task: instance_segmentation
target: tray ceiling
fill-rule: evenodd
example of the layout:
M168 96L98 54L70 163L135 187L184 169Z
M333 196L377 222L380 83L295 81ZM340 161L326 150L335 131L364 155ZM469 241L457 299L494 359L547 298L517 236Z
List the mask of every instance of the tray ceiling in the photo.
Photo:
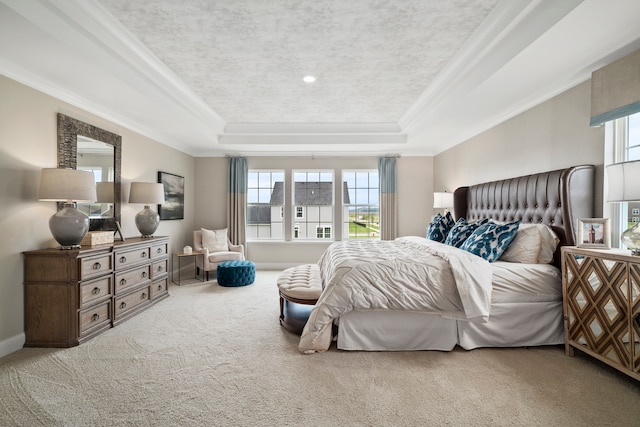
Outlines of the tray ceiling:
M195 156L238 155L369 154L434 155L588 78L592 70L638 47L640 8L631 0L609 1L605 10L599 0L463 0L449 1L395 0L321 1L197 0L67 0L63 2L0 0L0 36L17 42L0 46L0 73ZM309 85L301 79L310 74L318 79ZM596 21L602 30L596 35L592 28Z

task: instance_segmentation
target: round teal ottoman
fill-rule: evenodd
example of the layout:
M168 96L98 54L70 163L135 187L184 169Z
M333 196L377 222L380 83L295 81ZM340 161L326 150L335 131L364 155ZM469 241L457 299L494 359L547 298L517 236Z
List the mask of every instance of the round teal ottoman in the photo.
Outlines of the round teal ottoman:
M217 271L217 281L220 286L231 287L236 287L249 285L253 283L255 279L255 265L253 262L244 260L234 260L230 261L226 261L218 264Z

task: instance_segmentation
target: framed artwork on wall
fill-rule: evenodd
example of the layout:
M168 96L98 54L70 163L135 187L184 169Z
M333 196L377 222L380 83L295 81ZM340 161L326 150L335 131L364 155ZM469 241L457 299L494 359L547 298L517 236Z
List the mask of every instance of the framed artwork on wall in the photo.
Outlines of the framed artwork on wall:
M173 220L184 219L184 177L166 172L158 171L158 182L163 184L164 188L164 196L165 200L164 204L158 206L158 211L161 220Z
M609 218L580 218L578 221L578 232L577 247L586 248L593 248L610 249L610 241Z

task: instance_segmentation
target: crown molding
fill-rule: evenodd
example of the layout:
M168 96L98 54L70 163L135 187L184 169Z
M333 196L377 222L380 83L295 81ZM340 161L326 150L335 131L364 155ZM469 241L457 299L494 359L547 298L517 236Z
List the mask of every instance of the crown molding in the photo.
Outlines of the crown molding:
M568 0L560 2L553 0L538 0L516 1L505 0L498 4L465 45L405 114L400 119L398 123L404 132L418 132L420 128L429 127L431 123L423 119L431 111L440 108L442 104L452 104L452 99L464 103L466 95L509 62L549 29L579 5L584 0Z
M296 123L283 123L281 124L228 124L224 131L226 135L239 134L247 135L258 134L294 134L298 135L313 134L392 134L401 132L400 126L396 123Z

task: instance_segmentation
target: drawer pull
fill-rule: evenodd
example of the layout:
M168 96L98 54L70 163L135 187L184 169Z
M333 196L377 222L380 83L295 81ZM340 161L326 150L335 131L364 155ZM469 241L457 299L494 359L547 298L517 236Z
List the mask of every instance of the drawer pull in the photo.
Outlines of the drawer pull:
M141 273L141 277L143 278L146 278L147 277L147 273L148 272L144 271Z
M102 290L98 287L94 287L92 291L92 294L95 295L99 294L101 291Z
M99 320L100 319L100 315L96 313L94 315L93 313L92 320L93 322L94 320L94 322Z
M158 273L159 272L163 271L163 268L160 264L157 268Z
M123 301L120 305L121 310L122 309L126 308L127 304Z
M147 253L145 252L143 252L140 254L141 258L145 258L147 257Z
M93 270L97 270L101 269L101 264L99 262L95 262L93 265Z
M122 278L120 281L120 285L123 286L125 285L127 281L125 280L127 279Z
M120 257L119 261L121 264L126 263L127 260L125 256L121 256L121 259Z
M141 295L141 299L145 299L147 298L147 294L146 293L142 293Z
M163 286L162 285L158 285L157 289L159 290L159 291L163 289Z
M161 248L157 248L157 254L159 254L163 253L163 249Z

